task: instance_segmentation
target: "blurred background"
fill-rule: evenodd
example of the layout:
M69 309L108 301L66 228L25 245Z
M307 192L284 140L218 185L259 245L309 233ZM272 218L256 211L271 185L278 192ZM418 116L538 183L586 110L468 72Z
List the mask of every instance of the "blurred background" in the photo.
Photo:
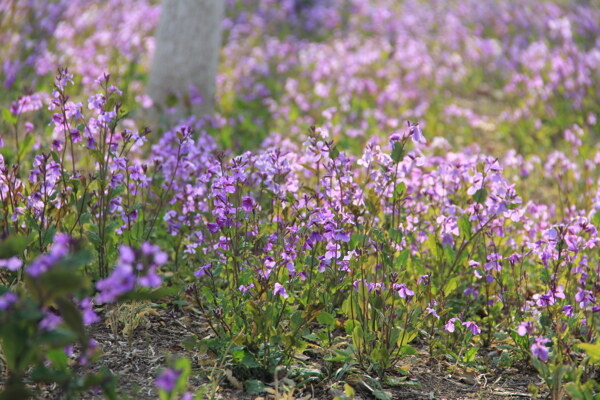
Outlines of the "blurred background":
M157 134L199 103L215 105L208 116L194 115L206 129L218 131L219 144L235 151L256 147L269 137L292 138L314 124L326 128L345 149L361 148L371 136L388 135L407 120L419 121L429 137L441 136L454 145L462 146L475 143L495 155L512 148L521 153L554 149L566 137L586 136L592 144L597 142L600 86L600 7L596 1L578 2L535 0L514 1L478 0L447 1L391 0L227 0L221 26L221 41L215 99L202 99L203 88L189 86L187 93L168 93L159 109L147 92L152 57L159 43L154 37L160 18L161 2L150 0L109 0L101 2L86 0L2 0L0 7L0 80L3 86L0 99L4 108L23 94L34 93L48 87L59 66L68 67L84 91L94 92L94 79L108 71L118 86L123 89L131 115L160 115L161 124L150 118ZM198 37L182 35L178 40L192 48ZM180 86L173 77L166 85ZM200 54L190 54L190 59L206 57Z

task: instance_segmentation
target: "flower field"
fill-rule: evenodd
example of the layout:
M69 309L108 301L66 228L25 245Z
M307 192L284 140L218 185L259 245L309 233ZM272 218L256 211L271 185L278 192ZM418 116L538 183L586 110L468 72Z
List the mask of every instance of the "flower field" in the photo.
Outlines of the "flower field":
M35 398L284 399L507 399L534 398L591 400L600 398L600 235L600 5L597 1L497 0L227 0L214 113L178 119L176 108L200 101L192 91L158 112L145 90L161 3L151 0L0 0L0 400Z

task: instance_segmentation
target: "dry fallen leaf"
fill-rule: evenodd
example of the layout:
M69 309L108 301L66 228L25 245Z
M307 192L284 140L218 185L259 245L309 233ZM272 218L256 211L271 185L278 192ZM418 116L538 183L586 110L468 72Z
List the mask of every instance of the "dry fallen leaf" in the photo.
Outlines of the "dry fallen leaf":
M243 385L238 379L234 377L231 370L227 369L224 371L227 379L232 386L238 390L242 391L244 387L243 386Z

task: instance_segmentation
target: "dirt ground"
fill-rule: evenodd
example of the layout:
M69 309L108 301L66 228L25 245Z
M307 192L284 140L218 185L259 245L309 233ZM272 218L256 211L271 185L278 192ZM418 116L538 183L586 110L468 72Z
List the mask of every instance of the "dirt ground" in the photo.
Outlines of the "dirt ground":
M112 328L110 313L104 313L103 320L110 323L95 323L90 333L101 346L103 355L100 361L94 364L93 369L106 367L119 377L118 390L129 399L157 399L154 382L167 361L166 357L184 356L192 360L192 373L189 383L190 390L195 391L202 388L211 388L212 398L221 400L238 399L246 400L275 399L275 395L267 393L257 396L250 395L241 390L242 384L210 355L188 350L184 346L185 338L195 334L201 337L209 334L207 327L199 318L192 318L186 310L172 309L142 311L142 317L135 313L128 316L126 312L120 312L120 319L112 318ZM511 400L532 398L528 391L528 385L541 386L541 382L533 370L491 368L483 375L466 371L448 372L453 370L452 365L444 361L429 360L424 351L407 361L405 373L399 376L394 386L383 386L384 390L390 394L392 399L445 399L449 400L470 399ZM350 378L343 382L326 380L288 391L286 398L279 391L281 399L331 399L343 395L344 384L348 383L355 391L357 399L377 399L368 383ZM55 387L45 387L39 395L39 399L61 399ZM102 397L88 392L81 399L97 399ZM293 386L292 381L282 376L280 382L289 382Z

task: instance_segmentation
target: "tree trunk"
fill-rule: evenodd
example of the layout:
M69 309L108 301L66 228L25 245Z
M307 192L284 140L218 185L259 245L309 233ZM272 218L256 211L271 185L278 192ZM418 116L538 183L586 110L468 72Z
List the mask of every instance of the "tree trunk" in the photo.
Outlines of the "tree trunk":
M172 105L170 99L176 96L181 100L176 104L178 117L190 112L200 115L211 111L214 105L215 84L220 44L220 28L224 15L225 0L162 0L160 23L156 35L156 47L149 78L148 93L158 107L164 107L168 104Z

